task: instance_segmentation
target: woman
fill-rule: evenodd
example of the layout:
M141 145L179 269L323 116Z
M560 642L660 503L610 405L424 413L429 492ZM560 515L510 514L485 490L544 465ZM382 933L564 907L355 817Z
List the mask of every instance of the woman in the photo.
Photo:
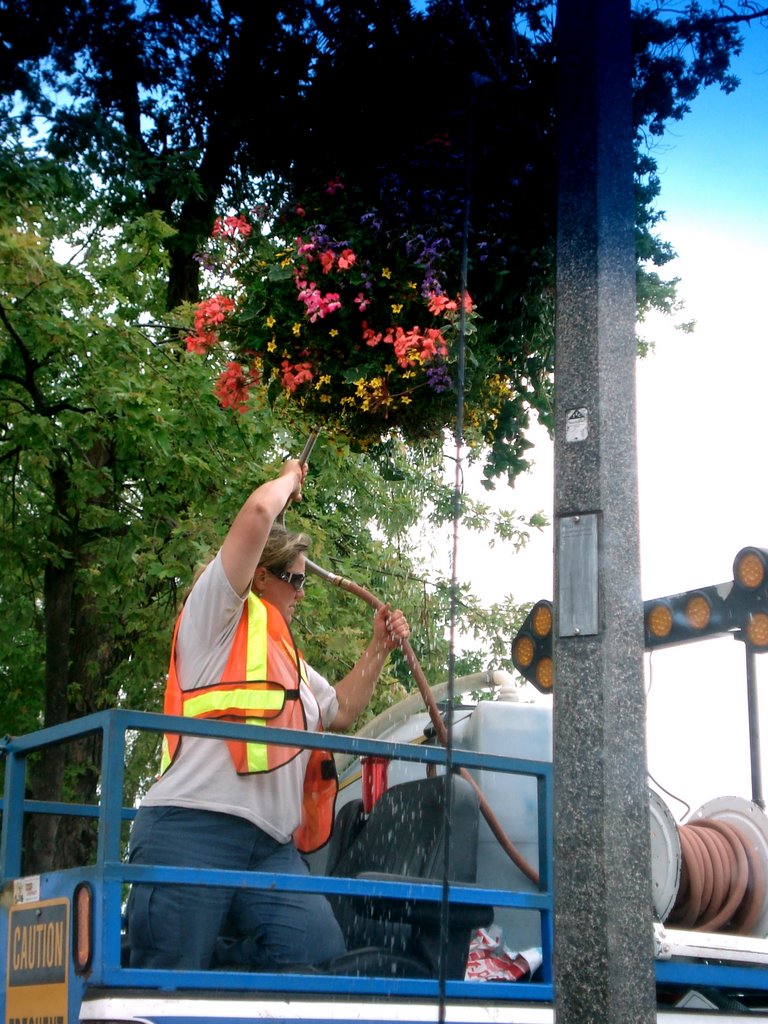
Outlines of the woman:
M258 739L249 743L190 736L165 736L161 775L144 798L132 828L129 859L134 864L155 864L299 874L309 873L296 845L305 851L323 840L336 783L322 778L322 753L265 743L270 724L311 731L348 729L369 701L388 654L410 635L403 612L385 606L374 615L372 639L351 671L334 688L302 660L288 630L296 607L304 595L306 536L290 534L275 522L290 500L299 500L307 468L294 459L284 463L278 476L256 489L241 507L219 551L194 584L176 625L165 702L166 712L197 717L222 717L256 724ZM196 970L229 963L261 968L318 964L344 952L343 937L326 899L319 894L172 885L135 884L128 905L131 966Z

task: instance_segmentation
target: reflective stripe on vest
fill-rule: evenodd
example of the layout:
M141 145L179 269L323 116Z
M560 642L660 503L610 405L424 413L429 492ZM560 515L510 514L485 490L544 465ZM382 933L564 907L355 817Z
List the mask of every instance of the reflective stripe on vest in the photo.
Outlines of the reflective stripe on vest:
M265 732L269 726L307 730L306 718L300 695L300 680L308 684L304 663L282 616L275 608L250 593L235 632L231 651L220 681L212 686L188 691L181 691L176 671L176 645L181 614L177 621L174 633L164 708L166 714L234 720ZM311 752L304 778L301 822L294 834L297 847L303 853L313 852L327 843L332 831L338 782L333 756L327 751L316 749ZM287 763L301 752L301 748L278 746L261 737L259 742L226 740L236 771L241 774L271 771ZM170 766L181 745L179 734L165 734L163 738L161 773ZM322 732L322 719L318 705L318 729Z
M176 623L164 707L165 713L188 717L224 719L263 728L265 723L282 728L306 729L306 720L299 692L300 680L307 681L304 664L282 617L275 608L250 593L234 635L231 651L220 681L209 686L182 692L176 671L176 645L181 615ZM226 740L237 772L241 774L269 771L286 763L298 755L300 748L273 745L260 738L259 742ZM180 746L180 737L176 734L165 734L161 762L161 774L169 767Z

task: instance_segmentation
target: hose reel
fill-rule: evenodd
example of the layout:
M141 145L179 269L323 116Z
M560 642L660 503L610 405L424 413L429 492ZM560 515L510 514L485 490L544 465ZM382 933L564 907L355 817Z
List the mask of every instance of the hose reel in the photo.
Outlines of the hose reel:
M704 804L683 824L677 824L659 796L650 790L651 845L654 912L659 921L681 929L764 937L768 932L768 817L758 805L742 798L731 796L717 798Z

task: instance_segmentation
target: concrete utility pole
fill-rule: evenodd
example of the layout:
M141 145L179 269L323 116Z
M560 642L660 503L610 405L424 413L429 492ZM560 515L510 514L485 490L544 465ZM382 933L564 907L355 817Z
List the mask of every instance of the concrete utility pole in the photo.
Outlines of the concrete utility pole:
M653 956L649 818L645 745L642 604L640 591L635 410L635 261L631 103L630 0L559 0L557 31L560 82L558 120L560 159L558 222L555 382L555 603L554 765L555 1001L557 1024L648 1024L656 1020Z

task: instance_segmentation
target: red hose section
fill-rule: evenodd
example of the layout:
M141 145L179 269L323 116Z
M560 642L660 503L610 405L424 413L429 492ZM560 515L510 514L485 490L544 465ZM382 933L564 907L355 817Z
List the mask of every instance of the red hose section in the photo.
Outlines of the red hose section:
M533 884L538 885L540 880L539 872L523 857L508 837L475 780L464 768L460 768L458 773L471 784L477 795L480 810L494 836L515 865ZM406 640L402 642L402 650L429 714L439 742L445 747L448 738L446 728L441 714L419 662L409 642ZM340 588L358 597L377 610L383 606L384 602L360 585L322 568L306 558L306 570L322 578Z
M734 824L717 819L703 819L678 827L682 857L681 878L677 896L666 922L686 929L714 932L719 931L750 936L761 914L766 893L766 869L759 852L744 831Z

